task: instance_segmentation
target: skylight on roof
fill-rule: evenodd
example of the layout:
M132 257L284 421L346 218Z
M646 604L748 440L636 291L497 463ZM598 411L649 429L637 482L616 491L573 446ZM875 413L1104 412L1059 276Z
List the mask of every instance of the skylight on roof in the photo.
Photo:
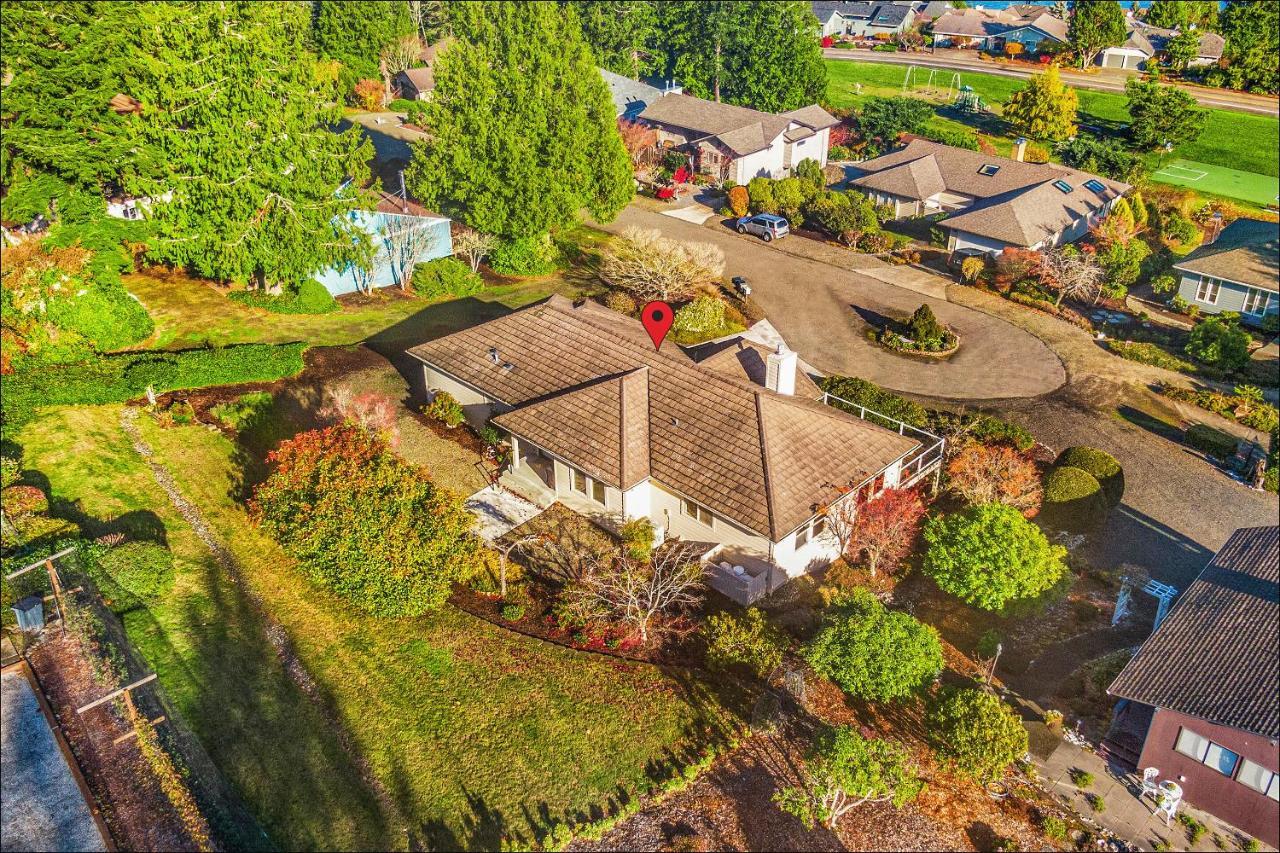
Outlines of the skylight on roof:
M1095 179L1089 179L1084 184L1085 187L1096 194L1102 194L1106 188L1101 182Z
M1000 166L996 164L984 164L978 170L979 174L986 176L994 176L999 171Z
M1065 194L1071 193L1073 189L1071 185L1064 180L1057 180L1052 183L1054 187Z

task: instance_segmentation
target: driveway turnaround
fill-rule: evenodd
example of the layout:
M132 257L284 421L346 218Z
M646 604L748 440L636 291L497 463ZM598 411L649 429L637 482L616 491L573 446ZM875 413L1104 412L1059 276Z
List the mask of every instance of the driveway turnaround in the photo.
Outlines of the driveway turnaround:
M1066 373L1058 357L1040 339L1002 320L931 295L939 291L919 284L920 272L908 266L894 267L842 250L834 256L875 274L787 253L784 243L809 239L792 235L775 247L718 226L699 226L631 206L606 228L615 232L629 226L657 229L669 237L714 243L726 251L726 275L748 277L754 298L786 341L809 363L824 373L856 376L897 391L933 397L969 401L1033 397L1049 393L1066 383ZM960 350L948 360L901 355L882 348L867 337L886 317L905 318L923 303L930 306L940 321L961 336Z
M17 666L4 671L2 678L3 715L1 759L0 830L4 851L101 851L107 848L65 755L58 743L27 677Z

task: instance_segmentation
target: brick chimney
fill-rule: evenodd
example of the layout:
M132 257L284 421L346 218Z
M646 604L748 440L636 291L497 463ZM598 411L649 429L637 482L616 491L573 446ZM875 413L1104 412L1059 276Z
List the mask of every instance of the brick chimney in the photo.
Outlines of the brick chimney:
M1024 162L1026 148L1028 141L1025 137L1020 137L1015 140L1015 145L1013 151L1013 159L1019 162Z
M788 350L784 344L779 343L775 352L768 354L766 362L766 388L780 394L793 395L795 391L798 356L795 352Z
M1223 216L1221 212L1215 212L1211 218L1205 229L1203 244L1210 244L1216 241L1220 234L1223 228Z

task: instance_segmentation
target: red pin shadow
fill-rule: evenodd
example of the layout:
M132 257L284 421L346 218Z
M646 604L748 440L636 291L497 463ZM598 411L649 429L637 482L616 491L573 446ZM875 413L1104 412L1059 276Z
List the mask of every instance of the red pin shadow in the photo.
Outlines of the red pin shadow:
M651 301L644 306L641 311L641 321L654 344L656 349L660 350L661 344L673 323L673 312L671 307L663 301Z

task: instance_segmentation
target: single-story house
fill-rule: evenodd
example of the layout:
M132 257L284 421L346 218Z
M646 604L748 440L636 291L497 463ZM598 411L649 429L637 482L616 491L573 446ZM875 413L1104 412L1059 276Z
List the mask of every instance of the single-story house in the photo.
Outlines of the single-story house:
M821 35L825 37L848 35L870 38L878 36L886 37L901 33L910 27L915 15L914 4L883 2L853 2L849 0L833 2L818 2L811 2L811 8L821 27Z
M1052 163L1036 164L1021 161L1026 141L1020 141L1015 160L953 147L915 137L904 147L878 158L855 164L860 173L848 183L880 204L893 204L898 217L945 214L938 224L948 232L948 250L974 249L993 255L1008 247L1039 249L1076 241L1109 212L1115 200L1132 188L1126 184Z
M815 104L779 114L773 114L738 106L701 99L685 94L668 94L645 108L638 117L657 131L659 146L678 147L690 153L694 170L720 181L731 180L743 185L755 177L783 178L796 164L811 158L825 168L830 141L830 129L840 121Z
M1022 43L1025 53L1038 53L1044 43L1059 45L1067 43L1067 22L1053 15L1048 8L1036 6L1014 6L1007 9L964 8L947 12L935 20L933 25L934 43L937 47L964 46L993 51L1004 51L1006 44L1013 42Z
M827 565L840 550L825 525L824 508L841 500L863 500L887 487L907 487L930 475L940 463L941 439L910 427L886 427L824 404L822 391L800 370L796 353L734 339L698 362L672 343L657 352L638 321L594 303L555 296L533 306L411 348L407 353L422 362L426 389L451 393L473 424L489 421L508 436L512 450L500 483L542 506L559 501L610 526L635 518L649 518L662 538L705 544L712 583L739 600L752 601L787 578Z
M1095 60L1096 64L1105 67L1137 70L1144 67L1147 61L1166 51L1168 42L1178 35L1178 31L1149 26L1135 19L1128 19L1127 24L1126 39L1121 45L1109 47L1101 51ZM1218 34L1206 31L1200 34L1198 55L1190 64L1194 66L1213 64L1221 59L1225 46L1225 40Z
M1280 671L1277 626L1280 615L1280 527L1238 529L1209 563L1107 690L1119 700L1112 729L1103 745L1120 761L1127 750L1113 739L1118 732L1133 733L1127 755L1133 768L1155 768L1160 779L1173 781L1181 787L1184 800L1275 847L1280 843L1280 704L1277 700Z
M372 265L366 269L350 264L331 267L316 274L315 278L334 296L366 289L398 285L403 275L411 275L413 266L453 254L449 219L430 212L417 203L387 192L379 192L377 206L373 211L355 210L347 214L348 219L372 238L375 249Z
M659 85L654 85L648 82L635 80L600 67L600 74L609 87L615 108L616 117L620 119L634 120L650 104L669 94L682 94L682 88L672 80L659 81Z
M1280 223L1241 218L1226 226L1212 242L1201 245L1173 266L1180 276L1179 295L1190 304L1198 306L1202 313L1239 312L1243 321L1259 325L1266 315L1276 315L1280 308Z
M433 69L438 53L452 42L452 38L447 37L434 44L425 46L419 55L423 66L403 70L394 75L391 82L392 92L396 98L410 100L428 100L435 85Z

